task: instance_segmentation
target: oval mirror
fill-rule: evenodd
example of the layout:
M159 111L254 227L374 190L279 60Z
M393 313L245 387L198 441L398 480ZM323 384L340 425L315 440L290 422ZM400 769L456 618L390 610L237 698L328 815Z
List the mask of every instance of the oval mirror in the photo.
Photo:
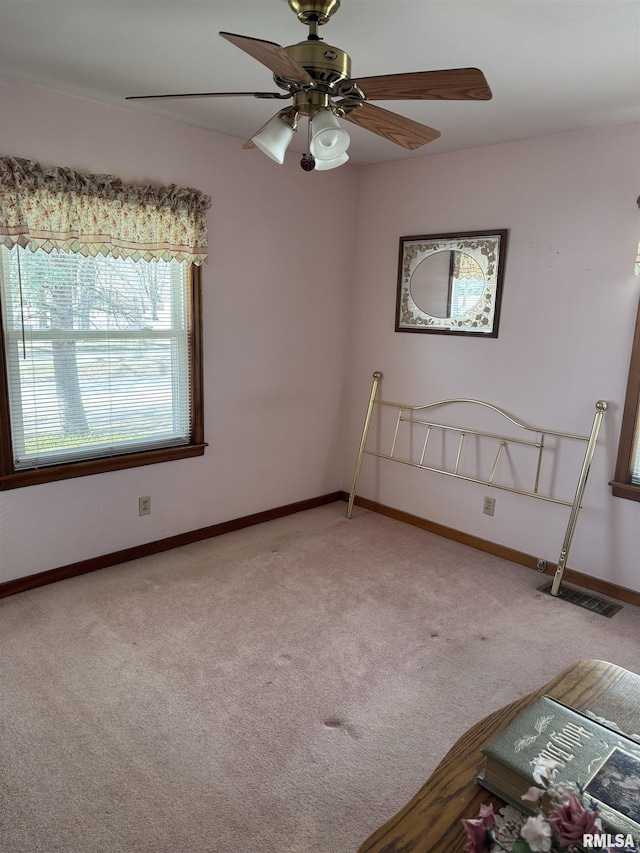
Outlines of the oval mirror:
M485 287L485 279L482 269L474 258L463 252L452 250L441 250L429 255L417 265L411 276L410 285L411 297L420 310L431 317L451 319L461 316L472 310L481 301Z

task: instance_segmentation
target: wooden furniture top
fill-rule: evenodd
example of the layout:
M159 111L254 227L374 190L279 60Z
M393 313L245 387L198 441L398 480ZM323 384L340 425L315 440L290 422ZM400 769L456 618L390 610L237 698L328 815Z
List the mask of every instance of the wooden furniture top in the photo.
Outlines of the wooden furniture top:
M545 693L584 713L588 711L615 723L627 734L640 733L640 676L610 663L597 660L583 660L567 668L537 691L491 714L475 725L456 742L421 789L405 807L371 835L357 853L461 853L468 839L460 822L462 818L476 818L482 803L493 803L495 811L506 804L476 783L476 778L483 764L482 748L528 706Z

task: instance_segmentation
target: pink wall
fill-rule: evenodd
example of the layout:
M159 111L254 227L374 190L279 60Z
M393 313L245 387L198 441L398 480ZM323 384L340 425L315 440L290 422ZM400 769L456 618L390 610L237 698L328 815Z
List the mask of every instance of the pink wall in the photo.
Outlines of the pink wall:
M640 226L636 200L640 170L640 129L635 123L496 145L365 168L357 172L356 275L350 298L349 402L345 488L350 482L373 370L383 371L383 398L414 404L463 395L498 404L528 422L578 433L588 433L599 397L609 402L568 564L579 571L640 592L640 504L612 497L608 482L613 475L640 284L632 273ZM484 340L393 332L399 236L474 230L510 229L499 338ZM382 461L378 466L369 457L363 467L361 493L379 502L551 561L558 560L569 510L505 492L493 491L497 500L494 518L482 514L484 487Z
M0 582L337 490L341 487L343 438L343 396L348 289L350 280L355 174L350 168L322 175L302 172L295 158L281 168L256 151L243 151L239 140L6 80L0 93L0 152L74 169L115 174L127 181L169 183L196 187L213 196L209 217L210 261L204 268L205 432L209 446L204 457L65 481L0 493ZM315 258L309 248L313 236L320 234L332 250L329 257ZM152 516L138 517L137 497L151 495Z
M632 273L638 234L639 127L634 124L603 128L318 175L303 173L294 160L280 168L256 152L242 152L239 140L8 81L1 90L0 151L52 164L112 173L130 181L195 185L214 197L209 217L211 260L205 271L205 429L209 447L204 457L0 493L0 581L26 575L349 486L373 369L383 370L386 396L415 403L452 396L478 397L495 403L531 422L582 433L589 429L598 397L609 403L569 562L575 569L640 592L640 504L612 497L607 484L613 473L639 287ZM481 340L393 332L398 242L401 235L507 227L510 231L499 339ZM549 560L557 560L567 518L567 510L498 491L495 517L481 514L486 488L396 466L364 465L361 493L378 501ZM310 255L310 242L318 234L332 250L320 260ZM152 516L138 518L137 497L152 496Z

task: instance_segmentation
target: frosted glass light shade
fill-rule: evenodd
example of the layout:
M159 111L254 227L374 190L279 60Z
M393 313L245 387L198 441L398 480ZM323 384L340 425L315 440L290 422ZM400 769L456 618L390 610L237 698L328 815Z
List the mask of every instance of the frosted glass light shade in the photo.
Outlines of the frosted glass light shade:
M311 121L312 138L310 145L310 151L317 160L334 160L346 152L350 143L350 138L348 134L340 125L335 115L328 109L323 109L314 116Z
M316 159L315 166L315 171L321 171L333 169L346 163L349 159L349 156L346 152L341 155L330 160Z
M252 138L252 142L264 153L277 163L283 165L286 151L292 140L295 131L291 126L278 115L276 115Z

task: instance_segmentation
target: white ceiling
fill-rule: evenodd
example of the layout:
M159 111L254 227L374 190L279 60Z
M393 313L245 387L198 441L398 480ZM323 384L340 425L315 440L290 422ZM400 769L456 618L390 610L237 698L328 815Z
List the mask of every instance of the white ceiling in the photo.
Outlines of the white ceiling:
M441 138L412 153L349 123L351 165L362 165L640 119L640 0L342 0L341 8L319 32L326 42L347 51L352 59L352 77L472 66L482 69L494 94L491 101L376 102L381 106L441 130ZM0 0L0 72L3 76L237 137L240 145L286 102L236 98L138 103L124 102L127 95L214 91L278 91L267 69L217 34L222 30L273 41L284 46L306 39L308 29L299 23L285 0ZM301 132L290 149L305 151L306 133ZM264 156L253 150L246 156Z

